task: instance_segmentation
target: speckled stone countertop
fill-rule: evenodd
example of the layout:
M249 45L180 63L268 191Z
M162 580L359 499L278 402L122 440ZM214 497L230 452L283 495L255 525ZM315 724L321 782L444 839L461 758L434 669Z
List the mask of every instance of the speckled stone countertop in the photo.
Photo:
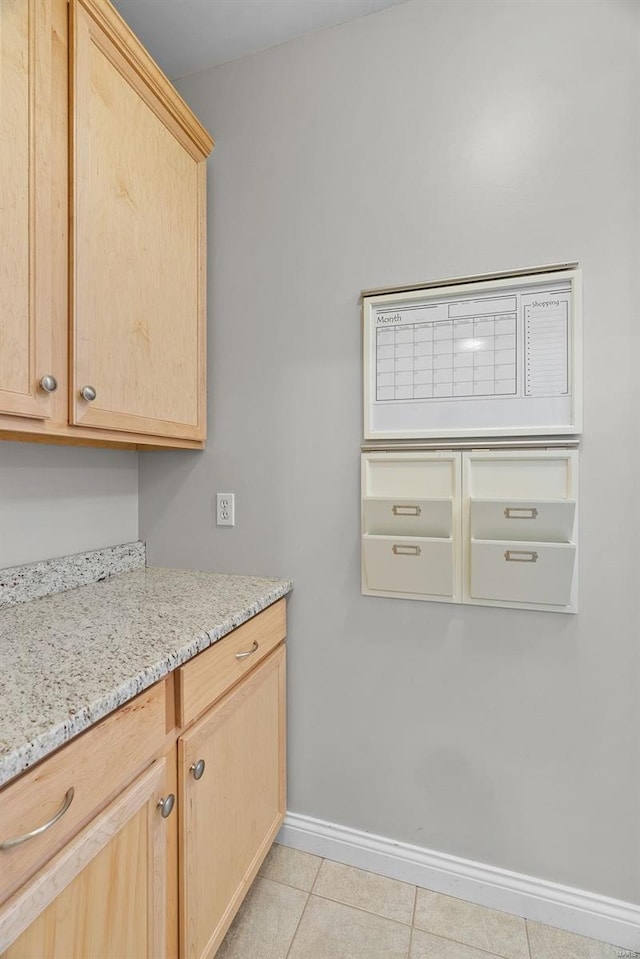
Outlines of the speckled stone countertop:
M138 541L130 543L18 566L0 569L0 608L30 601L52 594L90 584L117 574L131 571L146 566L146 551L144 543Z
M69 591L0 610L0 786L207 647L291 590L290 581L233 575L153 568L143 568Z

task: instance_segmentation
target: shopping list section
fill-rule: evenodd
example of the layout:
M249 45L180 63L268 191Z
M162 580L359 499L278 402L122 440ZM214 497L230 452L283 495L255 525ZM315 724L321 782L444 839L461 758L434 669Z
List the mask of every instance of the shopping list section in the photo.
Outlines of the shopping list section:
M365 595L570 613L577 613L578 435L581 431L581 358L580 273L573 268L548 270L544 273L474 280L470 278L426 289L363 295L364 395L364 439L362 458L362 590Z

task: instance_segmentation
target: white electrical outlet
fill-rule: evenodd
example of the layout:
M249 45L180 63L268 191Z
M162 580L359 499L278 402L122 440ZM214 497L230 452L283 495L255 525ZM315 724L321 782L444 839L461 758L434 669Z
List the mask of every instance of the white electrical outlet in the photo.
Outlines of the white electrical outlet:
M216 519L217 525L226 526L235 526L235 506L233 493L216 493Z

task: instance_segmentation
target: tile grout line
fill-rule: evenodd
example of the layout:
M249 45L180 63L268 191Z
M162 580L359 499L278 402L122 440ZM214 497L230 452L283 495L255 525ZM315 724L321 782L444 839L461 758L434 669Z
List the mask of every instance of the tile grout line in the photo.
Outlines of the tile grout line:
M497 953L486 950L483 946L479 946L470 942L452 938L421 927L414 926L415 929L428 935L435 939L463 946L468 949L472 949L487 956L490 959L514 959L513 955L509 956L502 953Z
M303 917L311 897L311 893L308 891L306 900L297 923L290 943L286 953L284 959L288 959L300 926Z
M411 926L413 927L415 924L415 917L417 909L417 901L419 888L417 885L415 888L414 900L411 918Z
M411 922L393 918L352 903L326 895L313 892L312 895L317 898L353 909L371 916L406 927L411 927Z
M263 873L261 868L257 874L255 879L260 878L277 884L306 894L305 901L290 942L285 955L282 959L288 959L290 953L292 948L304 914L311 897L311 890L314 886L318 876L323 859L318 857L321 860L310 888L308 890L292 884L281 879L277 879Z
M478 945L452 938L423 927L417 927L415 923L415 919L417 908L417 899L420 888L425 888L416 886L416 897L412 922L412 929L416 928L420 931L424 932L431 936L437 938L473 949L486 954L489 959L514 959L513 955L510 957L500 953L491 952ZM531 959L531 953L526 920L522 916L522 921L524 925L527 954L526 959ZM489 911L497 911L495 910L486 910ZM467 900L459 900L464 902ZM480 907L484 909L487 907Z
M525 932L528 954L529 952L529 959L532 959L531 943L529 935L528 922L526 918L524 920L525 928Z
M260 871L258 873L256 878L258 877L266 879L296 890L311 894L317 880L323 860L322 858L318 857L313 858L320 858L320 865L317 870L315 876L309 889L302 887L284 879L276 878Z
M319 866L316 872L316 874L310 889L309 892L310 895L313 894L315 888L323 865L326 860L322 858Z
M258 873L255 878L261 878L289 888L309 894L310 890L298 885L295 885L290 882L285 881L281 879L277 879L271 876L265 875ZM0 0L1 4L2 0Z
M412 917L408 922L404 920L395 919L383 914L346 901L342 899L338 899L326 894L320 894L315 891L322 867L325 862L337 862L334 860L328 860L323 858L311 888L310 894L318 898L354 909L379 918L402 925L411 925L415 908L417 892L417 887L414 887L416 891L412 912ZM367 874L384 878L380 874L365 870L360 870L356 867L348 867ZM405 885L412 885L398 880L389 880Z
M409 921L393 919L388 916L342 900L334 898L328 895L319 894L315 890L323 864L326 860L322 858L310 889L306 890L280 879L276 879L266 875L259 874L261 877L285 886L289 888L293 888L303 892L307 892L308 898L312 895L318 898L354 909L369 915L402 925L411 927L415 913L417 894L417 887L415 887L415 891L411 917ZM372 875L378 875L373 872Z
M311 898L312 892L317 880L324 859L320 859L320 864L316 872L316 874L310 888L307 892L307 897L298 921L290 944L284 959L288 959L292 949L301 923Z
M418 887L415 887L413 907L411 917L409 944L407 959L411 959L411 955L413 943L414 924L417 905Z

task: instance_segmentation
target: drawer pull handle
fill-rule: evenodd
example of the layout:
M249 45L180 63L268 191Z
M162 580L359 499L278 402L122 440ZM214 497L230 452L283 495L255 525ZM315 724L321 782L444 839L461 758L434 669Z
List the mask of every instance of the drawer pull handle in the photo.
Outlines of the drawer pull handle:
M414 505L394 505L392 508L392 512L394 516L412 516L419 517L421 514L421 507Z
M173 810L175 803L175 795L170 793L167 797L161 798L158 802L157 806L160 810L162 818L168 818Z
M392 551L395 555L416 556L420 556L421 552L421 548L416 545L395 545L392 547Z
M0 850L4 850L18 846L30 839L42 834L58 822L68 810L74 798L74 787L70 787L66 792L62 806L59 810L48 822L26 834L5 841L0 844Z
M538 514L537 508L529 507L507 507L504 511L504 515L506 519L529 519L533 520L537 518Z
M538 553L535 551L513 550L507 550L504 554L505 561L510 562L518 562L535 563L538 559Z
M244 659L254 654L259 648L259 644L257 640L254 640L251 650L240 652L235 654L235 658L238 660Z
M204 773L206 764L204 759L200 759L195 763L190 766L190 770L192 774L194 779L197 781L201 779Z

